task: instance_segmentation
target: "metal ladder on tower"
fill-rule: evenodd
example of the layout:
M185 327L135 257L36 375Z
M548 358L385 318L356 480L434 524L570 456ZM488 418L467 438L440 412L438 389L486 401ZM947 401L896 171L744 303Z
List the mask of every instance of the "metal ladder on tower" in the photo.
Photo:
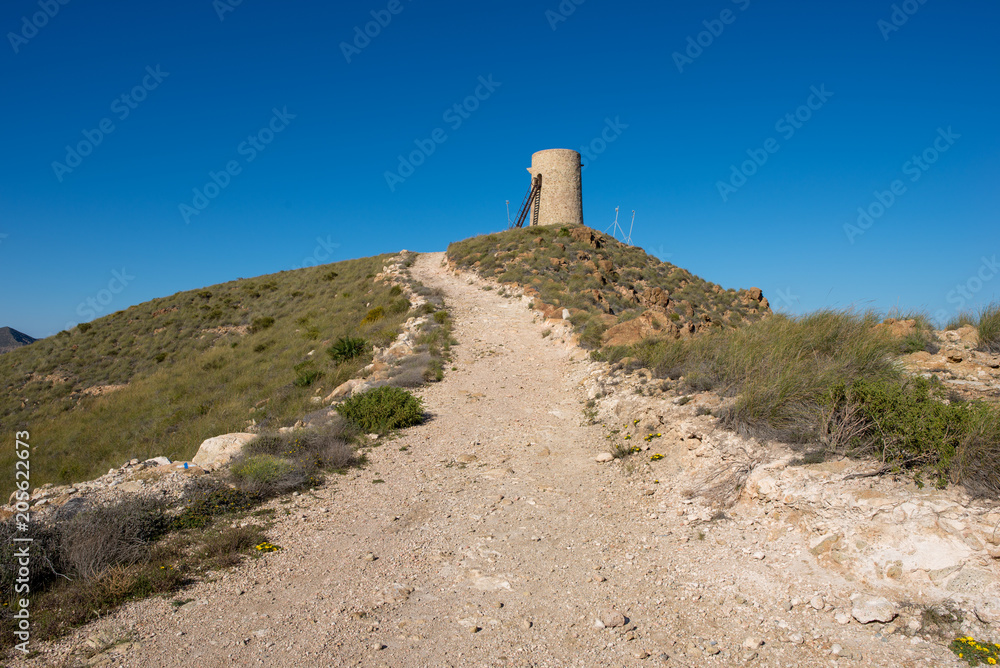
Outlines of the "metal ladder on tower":
M515 222L512 222L509 229L519 228L523 227L528 214L533 208L533 216L532 223L537 223L542 175L539 174L533 177L532 183L522 202L517 216Z

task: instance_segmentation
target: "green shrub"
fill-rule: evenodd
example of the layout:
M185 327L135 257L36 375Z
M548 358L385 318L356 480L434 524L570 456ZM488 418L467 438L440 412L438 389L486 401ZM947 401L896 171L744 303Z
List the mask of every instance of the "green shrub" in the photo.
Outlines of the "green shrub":
M979 315L978 329L979 341L979 349L983 351L995 353L1000 352L1000 304L993 303L983 308Z
M87 333L92 327L92 323L80 323L76 326L81 333Z
M346 335L339 338L326 350L331 359L338 363L350 360L362 355L366 352L368 346L367 341L363 338Z
M403 297L395 300L391 303L388 309L388 312L394 314L400 314L408 312L411 307L411 303L407 298Z
M252 321L250 328L250 333L257 333L272 327L275 323L275 318L268 316L264 317L256 318Z
M434 313L433 318L436 323L440 324L444 324L448 319L449 315L447 311L441 310Z
M950 481L963 483L973 494L996 495L1000 490L1000 464L996 458L1000 451L1000 414L986 403L953 401L945 404L946 392L940 383L919 377L911 379L870 380L861 378L848 385L840 384L831 391L830 402L838 444L851 454L877 457L898 470L909 469L915 471L919 483L923 475L930 475L939 487Z
M308 477L303 470L290 460L270 454L260 454L239 458L231 464L230 471L239 488L245 491L258 494L264 497L269 497L301 487L306 481Z
M323 372L315 367L315 363L310 360L296 364L293 368L296 374L296 376L293 382L296 387L304 388L310 386L323 375Z
M395 429L409 427L420 423L424 420L422 400L403 389L389 386L383 386L354 395L338 406L337 411L364 433L375 433L384 434Z

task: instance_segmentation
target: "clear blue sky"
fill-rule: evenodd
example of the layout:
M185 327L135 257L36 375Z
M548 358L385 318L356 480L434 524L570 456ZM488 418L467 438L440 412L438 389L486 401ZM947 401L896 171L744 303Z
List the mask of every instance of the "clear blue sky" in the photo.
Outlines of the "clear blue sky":
M584 174L584 222L603 231L617 207L636 212L635 243L724 287L760 286L777 309L798 313L826 307L918 308L948 317L960 304L977 308L1000 295L1000 269L990 266L1000 252L997 24L1000 6L968 0L909 0L895 13L890 1L676 0L666 3L591 0L482 2L395 0L279 3L262 0L151 0L141 3L118 0L8 0L0 11L0 59L3 131L0 164L0 322L40 338L79 321L174 292L315 263L408 249L441 251L451 241L506 227L505 199L517 205L529 183L530 154L540 149L594 147ZM400 171L399 157L422 149L417 167ZM858 226L859 207L880 214Z

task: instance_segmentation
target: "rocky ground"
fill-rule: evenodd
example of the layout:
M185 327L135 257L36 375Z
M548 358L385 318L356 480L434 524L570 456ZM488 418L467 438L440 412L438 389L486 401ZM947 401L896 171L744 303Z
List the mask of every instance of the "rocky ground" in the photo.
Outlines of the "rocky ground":
M996 509L971 501L956 490L920 490L892 478L848 477L872 468L844 461L794 466L795 453L719 430L708 412L719 400L707 394L683 400L647 377L599 366L571 342L568 325L528 310L528 297L502 295L466 274L456 275L442 264L443 254L426 254L411 268L416 279L445 291L459 345L444 381L420 390L432 419L374 447L367 468L331 478L321 489L269 503L278 512L270 541L283 548L192 586L178 596L181 606L161 597L137 602L41 650L27 665L202 666L642 666L960 666L927 610L946 602L966 620L960 628L987 640L1000 640L995 535ZM603 463L614 444L639 452Z

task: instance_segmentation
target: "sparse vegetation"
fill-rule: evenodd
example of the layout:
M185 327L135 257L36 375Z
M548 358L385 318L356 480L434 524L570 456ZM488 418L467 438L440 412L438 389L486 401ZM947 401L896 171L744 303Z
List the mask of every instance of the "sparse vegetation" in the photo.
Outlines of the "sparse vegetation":
M973 495L1000 496L1000 412L990 405L953 399L946 404L943 388L933 380L909 378L893 360L910 346L909 338L896 338L885 328L876 328L882 319L875 314L840 311L823 311L795 318L775 315L748 326L684 340L643 342L635 345L601 350L597 357L613 363L631 357L631 365L649 368L656 377L678 380L683 391L713 390L736 400L716 413L724 426L755 436L780 438L794 444L820 443L831 452L881 459L891 470L912 472L920 482L926 477L939 485L948 481L962 483ZM681 405L690 400L688 395L675 402Z
M127 459L164 455L173 459L189 459L203 440L219 434L246 430L252 419L262 431L290 425L313 409L310 398L355 376L371 360L367 343L361 351L357 339L379 344L394 340L409 311L402 311L402 291L367 277L385 266L387 255L230 282L147 302L4 354L0 372L0 429L8 433L45 426L46 456L32 461L32 482L65 484L97 476ZM341 355L307 355L315 349L337 348L337 341L350 338ZM12 466L13 449L0 452L0 466ZM11 479L0 484L4 499L13 490ZM380 308L382 316L363 325L365 317Z
M279 494L318 483L322 471L342 469L363 462L349 442L356 434L347 424L339 421L323 429L262 435L246 444L230 470L235 487L210 478L204 479L172 507L159 499L140 497L105 506L98 506L67 516L57 513L51 520L32 528L32 554L39 567L31 570L33 640L53 639L81 624L107 614L125 602L154 595L176 593L205 570L233 566L246 556L280 550L266 540L265 526L251 522L231 526L231 519L248 516L267 517L274 512L254 511L260 503ZM0 650L12 646L16 603L13 569L0 570L0 591L4 591L4 608L0 616ZM12 519L0 523L0 560L13 563L15 523Z

